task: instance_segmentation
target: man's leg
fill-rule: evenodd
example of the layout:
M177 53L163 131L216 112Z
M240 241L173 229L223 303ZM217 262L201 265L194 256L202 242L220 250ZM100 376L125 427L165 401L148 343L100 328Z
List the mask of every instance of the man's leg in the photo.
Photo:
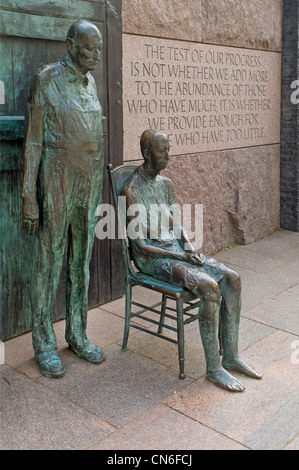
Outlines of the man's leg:
M207 379L217 385L230 391L242 391L246 388L222 367L219 351L219 341L218 337L219 323L219 312L221 299L220 290L217 282L207 273L201 268L196 267L183 262L168 259L154 261L149 268L149 274L156 272L157 277L162 279L182 286L190 290L202 299L202 305L199 312L199 320L200 332L205 353L207 369L206 374Z
M42 373L49 377L58 377L63 376L65 372L57 353L57 345L52 323L52 314L57 292L62 267L65 244L65 235L63 234L64 220L63 215L59 215L60 227L58 228L54 220L50 221L47 214L44 214L43 226L39 230L39 242L36 257L36 274L34 290L34 295L32 299L33 320L32 331L33 346L36 358L40 365ZM57 216L57 214L52 214L52 218Z
M199 318L200 332L205 353L207 368L206 376L208 380L214 383L220 387L232 391L239 392L245 389L244 385L237 380L222 367L219 352L219 341L218 337L220 308L221 299L219 287L216 281L207 277L200 276L201 278L197 286L198 294L202 297L203 303L202 307L200 307Z
M104 356L101 350L88 339L86 335L88 307L88 295L90 275L89 267L91 258L95 235L95 228L97 220L95 214L98 200L101 193L101 174L97 174L93 179L90 192L87 208L79 207L74 208L70 222L68 254L68 262L66 300L67 315L66 320L66 340L69 344L70 348L80 357L94 363L100 363L104 361Z
M43 373L50 377L59 377L65 374L64 368L57 354L56 340L52 324L52 314L57 292L63 262L68 224L67 215L67 193L68 189L67 174L60 158L58 158L54 149L48 148L43 160L38 182L41 206L40 211L41 215L38 236L39 241L36 254L36 276L33 288L34 295L32 299L33 321L33 327L32 332L35 355Z
M242 298L241 297L241 280L239 274L221 263L211 258L206 258L203 269L214 279L218 282L224 308L221 309L222 315L221 319L222 323L223 347L223 359L222 364L225 369L230 370L237 371L249 376L256 378L261 378L261 374L257 370L252 367L247 365L239 356L238 349L240 319Z
M222 310L223 351L223 359L222 364L225 369L239 372L251 377L259 379L263 376L254 368L246 364L239 356L238 348L239 336L239 330L241 307L241 280L239 274L232 270L224 266L223 267L224 276L220 283L220 289L223 299L224 307Z

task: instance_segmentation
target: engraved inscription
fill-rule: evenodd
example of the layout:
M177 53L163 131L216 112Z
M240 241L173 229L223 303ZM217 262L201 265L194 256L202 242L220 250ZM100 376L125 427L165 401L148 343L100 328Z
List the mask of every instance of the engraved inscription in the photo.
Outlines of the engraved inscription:
M139 154L138 143L139 137L144 129L151 128L161 130L169 135L173 155L178 155L213 150L246 147L280 142L280 55L276 53L161 39L124 35L124 142L125 160L135 160Z

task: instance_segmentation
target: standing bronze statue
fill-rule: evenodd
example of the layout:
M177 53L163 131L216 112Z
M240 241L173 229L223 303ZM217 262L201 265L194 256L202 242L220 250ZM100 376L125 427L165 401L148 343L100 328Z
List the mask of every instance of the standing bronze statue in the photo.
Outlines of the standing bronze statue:
M66 302L66 339L70 348L80 357L94 363L101 363L104 359L102 351L87 339L86 330L88 304L89 266L94 239L96 220L95 212L97 205L101 202L104 160L103 153L102 111L98 98L95 82L90 72L95 69L100 58L102 46L102 37L97 27L86 20L79 20L72 25L68 32L66 42L68 52L60 62L48 65L37 71L32 81L28 97L27 110L22 213L24 230L29 234L37 233L38 241L38 249L36 255L36 275L32 288L33 327L32 332L35 355L43 374L49 377L61 377L66 372L57 353L57 347L51 317L59 282L66 242L68 239Z
M247 365L238 355L238 338L241 304L241 280L238 274L224 265L211 258L206 257L194 250L182 227L174 229L173 218L171 211L167 214L169 222L167 234L164 227L158 227L156 239L151 238L151 228L149 222L154 219L151 215L151 209L156 210L157 205L163 204L164 208L170 208L175 202L174 190L170 179L160 176L160 171L166 168L169 158L169 141L166 135L153 130L146 130L141 137L141 151L145 162L136 169L125 185L124 192L128 207L134 204L142 205L145 209L143 219L139 216L138 220L143 231L142 236L134 237L130 240L134 262L140 271L165 281L183 286L202 298L204 305L199 318L200 331L205 352L207 368L206 376L208 380L227 390L239 392L245 389L244 385L231 375L228 371L236 371L254 378L261 378L261 374L257 370ZM224 304L222 323L223 335L223 359L221 364L219 352L218 333L221 297ZM128 224L133 221L134 217L128 217Z

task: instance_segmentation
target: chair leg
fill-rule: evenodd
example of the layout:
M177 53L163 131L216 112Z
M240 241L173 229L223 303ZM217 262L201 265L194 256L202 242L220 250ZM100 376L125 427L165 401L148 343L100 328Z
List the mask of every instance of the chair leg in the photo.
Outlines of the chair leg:
M127 348L127 344L129 335L130 324L131 306L132 291L132 287L131 284L127 283L126 282L125 302L125 320L124 333L122 349L124 352Z
M219 353L222 357L223 355L223 333L222 320L222 316L224 307L224 303L225 302L221 301L221 306L219 312L220 312L219 319L219 335L218 333L219 341Z
M176 300L177 312L177 318L178 340L178 344L179 366L180 370L179 377L181 379L185 379L184 362L185 362L184 353L184 328L183 307L183 303L182 298L180 298Z
M165 315L167 299L166 295L163 294L162 299L161 314L160 319L160 323L158 329L158 334L160 334L162 333L165 319Z

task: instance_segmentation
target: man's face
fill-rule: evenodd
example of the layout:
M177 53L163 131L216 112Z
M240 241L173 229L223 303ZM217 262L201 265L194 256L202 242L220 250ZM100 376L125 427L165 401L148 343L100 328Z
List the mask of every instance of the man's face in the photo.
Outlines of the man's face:
M101 36L99 32L95 30L91 30L90 32L81 32L78 36L77 43L74 47L72 57L74 61L77 65L82 71L84 73L95 70L98 62L100 60L102 47L102 40Z
M169 153L170 149L169 140L167 136L163 137L158 137L152 140L152 147L150 155L151 155L151 160L152 168L156 170L160 171L166 168L169 158Z

